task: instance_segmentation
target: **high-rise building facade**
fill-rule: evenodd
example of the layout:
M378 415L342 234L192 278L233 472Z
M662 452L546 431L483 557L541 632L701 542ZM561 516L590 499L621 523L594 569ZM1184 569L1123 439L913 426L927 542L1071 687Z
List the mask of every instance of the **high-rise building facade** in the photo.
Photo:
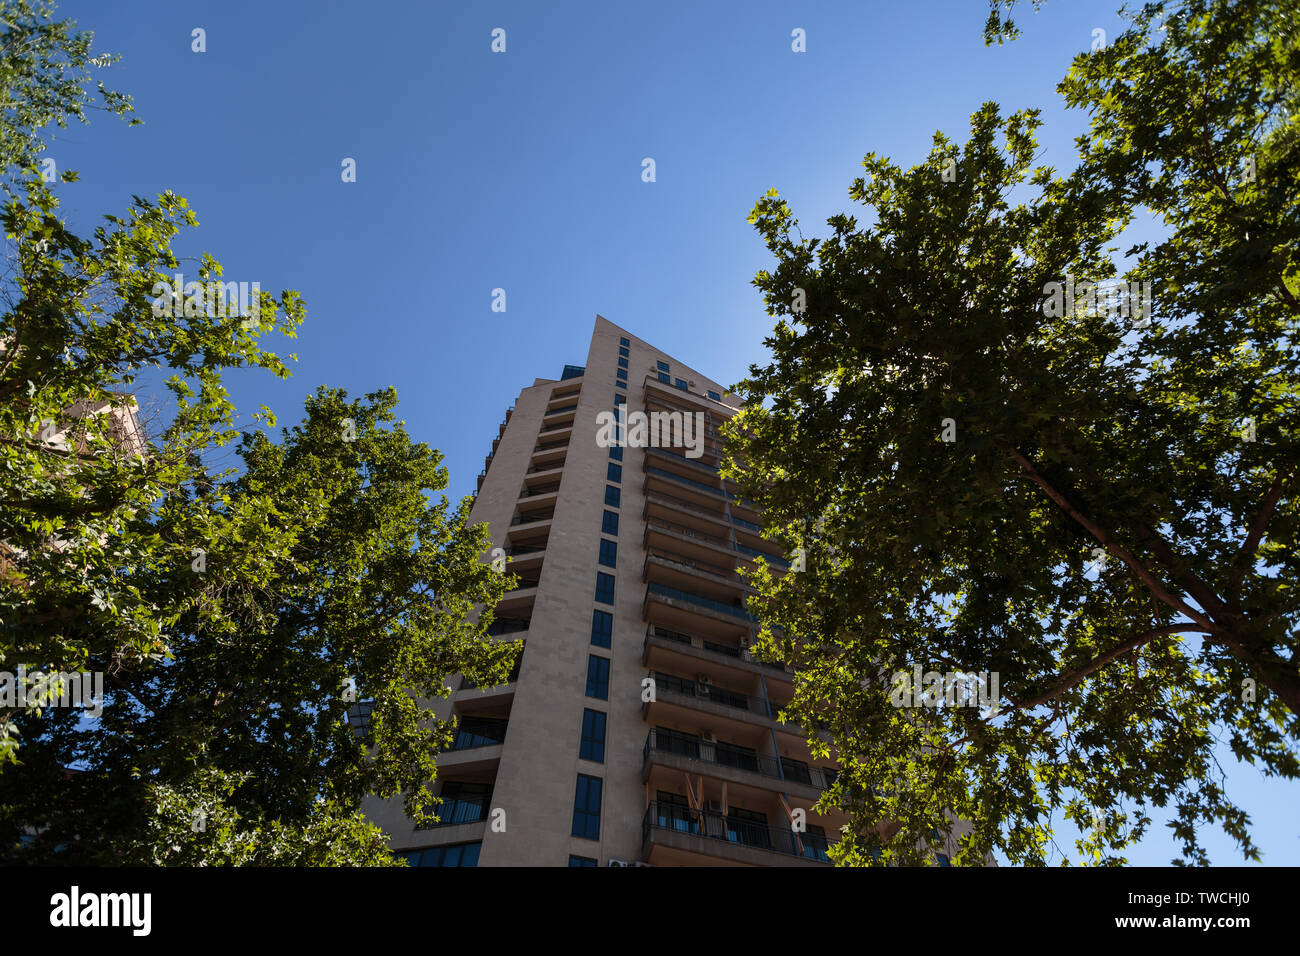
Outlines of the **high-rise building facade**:
M480 690L457 681L449 700L433 702L437 713L458 719L456 747L437 758L441 825L417 831L395 801L371 801L366 812L390 835L391 847L417 865L541 866L674 865L827 865L826 849L846 819L810 811L836 772L830 761L812 758L804 730L776 719L793 692L791 672L756 660L747 652L758 625L745 610L746 588L736 569L760 557L780 573L787 565L779 547L761 537L759 515L720 477L718 424L737 411L740 401L720 384L598 315L585 364L524 388L502 424L480 482L471 521L489 523L494 547L504 550L520 583L497 607L493 633L525 641L516 676L505 686Z

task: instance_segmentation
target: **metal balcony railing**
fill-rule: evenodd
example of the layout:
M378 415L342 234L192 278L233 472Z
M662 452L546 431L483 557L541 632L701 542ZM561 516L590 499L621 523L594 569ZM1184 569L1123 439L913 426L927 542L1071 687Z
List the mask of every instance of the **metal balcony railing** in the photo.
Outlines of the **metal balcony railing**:
M651 671L647 676L655 681L656 692L663 691L710 702L731 708L758 714L766 717L771 715L768 705L761 697L748 695L707 683L703 683L660 671Z
M718 487L693 480L662 469L647 465L645 469L646 473L706 492L719 498L730 495Z
M704 840L714 840L829 863L828 844L825 835L814 830L796 834L791 828L772 827L734 815L726 815L714 810L698 810L671 803L651 801L643 818L643 841L648 840L652 830L669 830L698 837Z
M647 558L654 557L671 562L676 565L722 577L729 579L739 586L743 585L734 567L725 567L708 563L662 548L651 546L646 549Z
M527 487L520 493L520 498L533 497L556 492L560 489L560 482L555 482L544 485L531 487Z
M527 469L525 473L530 474L546 471L550 471L563 468L565 459L555 462L550 462L532 466Z
M654 594L674 600L719 612L747 621L754 621L753 617L742 607L727 604L705 597L653 582L647 584L648 592Z
M645 521L648 526L660 529L715 545L730 550L732 546L729 539L699 531L684 525L653 516L648 516Z
M577 405L576 403L555 409L549 409L544 412L544 418L547 417L567 412L576 410Z
M829 789L835 779L834 771L825 772L820 767L810 767L797 761L758 754L754 751L721 741L709 742L695 736L674 731L660 731L655 729L650 731L643 749L643 767L648 765L651 753L678 755L707 765L723 766L767 777L801 784L822 790Z
M542 522L553 519L553 512L546 513L526 514L517 516L511 520L511 526Z

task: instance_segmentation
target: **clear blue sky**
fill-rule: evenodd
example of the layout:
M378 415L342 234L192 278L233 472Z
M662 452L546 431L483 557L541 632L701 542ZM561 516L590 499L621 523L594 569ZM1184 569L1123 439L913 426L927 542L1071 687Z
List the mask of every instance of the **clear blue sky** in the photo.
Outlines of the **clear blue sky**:
M778 187L810 236L824 232L824 219L849 207L846 191L869 150L909 165L924 157L937 128L964 142L969 116L985 101L1044 110L1043 161L1067 169L1084 119L1065 112L1054 87L1098 27L1116 36L1118 0L1058 2L1017 11L1023 37L999 48L983 46L983 0L654 3L396 3L68 0L59 9L96 33L95 51L123 54L102 76L108 86L133 95L142 128L96 116L91 126L58 131L47 155L82 174L80 183L60 187L68 221L84 233L131 199L170 189L188 199L201 223L176 246L179 255L214 254L230 280L260 281L265 291L299 290L309 311L298 340L279 350L300 355L290 381L248 374L232 378L233 398L248 415L264 402L288 425L298 419L303 397L321 383L345 387L352 396L392 384L411 433L445 452L454 497L470 493L503 411L534 377L558 377L564 363L582 364L596 312L728 384L765 356L762 339L772 324L750 279L771 260L745 216L767 188ZM1300 785L1269 782L1224 754L1232 794L1252 815L1267 864L1300 864ZM1160 826L1131 856L1135 863L1165 865L1175 851ZM1227 837L1206 834L1215 863L1241 862ZM507 53L491 53L491 30L506 29ZM344 157L357 160L357 183L340 181ZM506 289L507 312L491 312L491 291ZM807 53L791 52L793 29L806 30ZM640 179L645 156L656 160L657 182ZM206 30L206 53L190 50L195 27ZM1063 827L1057 843L1072 850L1073 835Z

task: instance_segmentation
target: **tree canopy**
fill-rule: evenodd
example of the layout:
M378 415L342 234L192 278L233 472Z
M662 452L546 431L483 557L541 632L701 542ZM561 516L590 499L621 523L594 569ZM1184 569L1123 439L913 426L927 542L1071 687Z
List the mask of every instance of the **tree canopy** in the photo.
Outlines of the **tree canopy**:
M824 800L849 810L853 823L834 854L845 864L923 862L956 815L973 824L954 863L977 863L995 849L1017 864L1046 861L1056 810L1080 824L1085 858L1112 864L1148 829L1151 808L1171 806L1184 862L1207 862L1197 831L1215 822L1257 859L1246 816L1228 797L1214 753L1219 740L1269 774L1296 777L1300 697L1295 489L1300 451L1298 332L1300 281L1300 15L1293 3L1195 1L1144 6L1114 43L1076 57L1058 92L1092 119L1073 171L1035 166L1038 111L981 107L963 145L937 133L928 160L908 170L872 153L848 193L867 216L834 215L827 238L804 239L790 208L772 189L750 217L777 261L754 279L778 322L767 342L773 357L737 387L747 406L729 423L726 470L763 509L770 531L804 552L806 571L757 578L762 652L795 664L797 693L786 713L802 723L826 722L845 772ZM894 706L894 677L918 667L940 673L997 673L998 707ZM1125 228L1151 216L1166 238L1122 250Z

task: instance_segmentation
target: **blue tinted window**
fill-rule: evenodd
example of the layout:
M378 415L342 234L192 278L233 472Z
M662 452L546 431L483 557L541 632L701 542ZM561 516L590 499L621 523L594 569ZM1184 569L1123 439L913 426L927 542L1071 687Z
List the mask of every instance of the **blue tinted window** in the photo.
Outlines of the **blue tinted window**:
M617 513L609 511L603 511L603 517L602 532L608 534L618 536L619 517Z
M609 612L594 610L591 633L591 644L599 647L610 648L612 641L612 628L613 616Z
M614 601L614 590L615 580L613 576L602 572L598 572L595 593L595 602L602 603L613 605Z
M719 393L711 390L707 393L709 398L715 401L720 401L721 397Z
M657 366L658 370L665 372L671 371L669 364L663 361L658 361Z
M678 388L682 390L688 390L688 385L686 381L679 378L675 380L674 385Z
M597 867L598 863L597 859L584 857L576 855L569 855L568 867Z
M621 483L621 478L622 466L614 462L609 462L607 466L607 481Z
M602 712L584 708L580 749L580 758L602 763L604 759L605 736L606 730L606 714Z
M618 355L626 357L629 356L629 352L628 347L624 346L620 346Z
M625 369L629 367L629 363L627 358L623 357L618 357L618 367Z
M603 781L599 778L578 774L573 818L572 835L595 840L599 839L600 827L600 813Z
M617 378L621 380L626 380L628 376L627 370L622 368L616 370Z
M428 867L477 867L481 842L438 847L421 850L408 851L403 854L411 866Z
M599 551L599 556L598 561L601 565L616 568L617 564L617 543L606 539L601 539Z
M608 688L610 663L609 659L590 654L586 690L586 696L603 700L608 699Z
M624 347L630 346L630 340L625 337L620 337L620 345Z
M659 382L666 383L671 383L671 378L669 374L665 372L660 372L656 374Z
M607 485L605 497L605 504L614 507L620 507L620 490L617 486Z
M614 460L621 461L623 460L623 450L622 446L616 445L611 445L609 449L609 457Z

